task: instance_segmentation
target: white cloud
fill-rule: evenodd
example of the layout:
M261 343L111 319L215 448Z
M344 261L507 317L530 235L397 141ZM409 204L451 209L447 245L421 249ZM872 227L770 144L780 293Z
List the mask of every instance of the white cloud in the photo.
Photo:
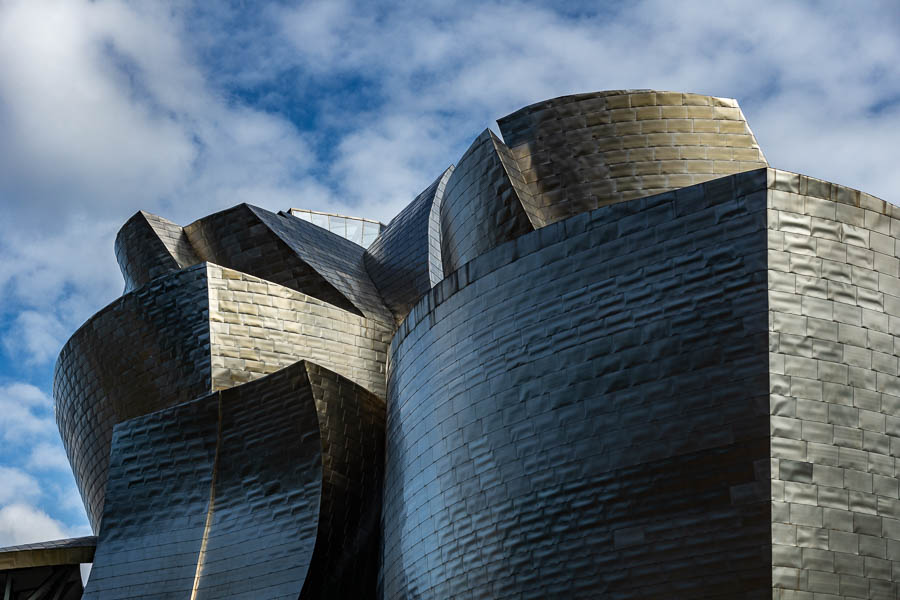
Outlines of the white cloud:
M0 507L0 546L12 546L65 538L69 537L69 532L63 523L51 517L44 512L26 503L18 502Z
M296 61L315 81L351 76L379 100L374 105L322 108L331 121L346 124L329 174L350 206L361 204L359 211L386 220L460 155L476 135L495 119L532 102L569 93L618 88L671 89L738 98L772 164L853 186L893 201L900 186L900 175L892 165L895 143L891 135L900 125L900 110L872 114L871 106L900 98L900 65L892 59L900 53L900 39L896 34L900 11L890 2L873 3L866 12L849 5L779 4L777 18L757 4L733 1L719 2L713 12L705 1L627 3L593 13L597 5L573 6L568 16L552 6L529 2L421 3L384 8L342 1L310 2L278 12L281 33L296 49Z
M326 187L304 174L315 165L315 156L291 122L279 115L237 104L211 84L189 47L190 35L184 31L183 11L164 5L137 5L120 2L16 0L0 4L0 156L0 190L4 218L0 220L0 300L13 319L2 338L6 357L34 366L52 363L62 342L89 316L120 293L122 284L111 252L116 231L137 209L146 209L183 223L244 200L278 209L305 203L297 196L306 191L319 203L331 199Z
M6 3L0 25L0 69L0 87L8 125L7 144L16 148L10 168L43 175L40 180L26 182L39 186L30 196L34 200L27 209L59 208L58 199L42 191L48 187L71 186L82 193L79 201L101 207L122 189L142 193L148 181L154 181L153 190L171 190L183 177L194 154L190 137L171 117L153 110L145 100L132 97L126 74L115 70L110 55L122 35L135 30L137 16L114 3L48 2L16 2ZM152 56L164 40L148 46L147 50Z
M52 402L49 397L37 387L30 384L20 382L7 385L0 389L0 399L3 399L29 407L43 408L51 408Z
M15 383L0 388L0 437L6 442L18 443L43 439L56 435L57 429L53 418L51 400L35 386L22 383Z
M24 310L17 315L8 334L3 337L3 343L7 354L13 361L21 361L27 364L43 363L55 358L65 339L67 330L57 317L50 313L43 313L31 310Z
M39 471L58 471L69 472L71 468L68 459L62 446L58 443L52 444L53 443L42 442L33 447L27 462L27 467L32 470ZM81 505L79 497L77 506Z
M0 505L9 503L27 501L38 497L41 493L40 485L36 479L30 475L19 469L8 467L0 466L0 480L3 484L0 488Z
M41 218L61 222L78 215L102 216L120 222L140 208L190 197L190 203L175 202L174 218L195 218L220 205L232 188L258 190L263 201L265 191L292 183L298 170L310 166L311 151L290 122L280 116L235 104L212 87L186 43L191 39L176 11L162 5L136 5L117 2L18 1L7 2L0 10L0 117L9 127L2 143L14 160L5 173L19 193L28 196L29 202L12 205L16 217Z

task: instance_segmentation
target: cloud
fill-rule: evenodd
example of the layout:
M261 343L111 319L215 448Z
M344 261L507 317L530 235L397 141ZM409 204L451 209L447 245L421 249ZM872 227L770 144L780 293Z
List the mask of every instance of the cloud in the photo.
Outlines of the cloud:
M55 444L43 442L33 447L27 462L27 467L32 470L37 471L55 471L69 472L71 468L68 459L62 446L58 443ZM81 506L80 497L75 507Z
M52 412L52 402L43 392L33 385L21 383L15 383L0 387L0 436L6 443L20 443L38 440L56 435L56 427Z
M392 8L328 0L280 10L281 35L296 48L296 63L313 82L336 78L351 80L358 98L321 111L345 126L329 174L344 194L383 218L422 189L449 163L455 161L473 138L495 119L531 102L568 93L617 88L672 89L738 98L773 165L802 171L893 199L900 177L892 165L894 143L890 136L900 123L900 67L892 58L900 53L896 4L881 1L865 12L840 3L823 10L821 4L801 2L779 7L778 20L755 5L735 1L718 3L714 12L703 2L643 1L611 8L575 4L566 12L535 2L423 3ZM887 107L875 115L871 107Z
M119 49L127 35L140 29L137 15L116 3L46 2L12 2L4 5L0 28L0 62L0 85L9 132L7 144L16 148L10 168L44 176L19 182L30 186L32 202L20 208L31 212L48 208L69 210L47 191L66 186L79 192L80 205L104 206L118 190L128 189L140 193L146 182L154 180L154 190L173 189L193 159L194 149L190 138L172 117L154 108L154 97L143 95L128 85L130 77L142 82L140 62L131 73L114 58L127 55L128 47ZM148 41L146 34L138 39L150 42L144 55L152 65L163 62L169 40L164 35Z
M17 314L8 333L3 336L3 342L8 356L15 361L22 361L28 364L43 363L55 358L64 341L68 330L55 315L31 310L25 310Z
M64 339L91 314L119 294L122 284L113 258L112 245L116 231L137 209L146 209L185 223L208 213L244 201L274 208L303 204L302 194L324 204L332 197L326 187L307 175L317 158L293 123L283 116L237 102L211 84L190 46L183 12L174 7L107 2L12 1L0 4L0 148L0 196L4 202L0 231L0 304L10 315L2 335L6 360L25 361L31 366L51 363Z
M69 536L69 532L63 523L51 517L46 513L26 503L18 502L0 507L0 546L12 546L65 538Z
M0 505L15 502L25 501L37 498L41 493L40 485L35 478L21 470L14 468L0 466L0 480L3 484L0 488Z

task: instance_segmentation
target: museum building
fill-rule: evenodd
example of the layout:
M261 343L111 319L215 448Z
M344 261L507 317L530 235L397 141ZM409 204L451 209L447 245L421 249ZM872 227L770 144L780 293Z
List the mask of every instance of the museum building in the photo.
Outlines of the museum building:
M4 600L159 598L543 599L548 598L834 600L900 598L900 207L841 185L770 168L735 100L683 93L620 89L537 102L497 121L503 140L488 130L388 224L297 208L275 213L245 203L182 226L141 210L120 229L114 248L126 285L122 296L93 316L64 344L52 384L58 425L95 536L0 549L0 593ZM94 563L83 588L78 565Z

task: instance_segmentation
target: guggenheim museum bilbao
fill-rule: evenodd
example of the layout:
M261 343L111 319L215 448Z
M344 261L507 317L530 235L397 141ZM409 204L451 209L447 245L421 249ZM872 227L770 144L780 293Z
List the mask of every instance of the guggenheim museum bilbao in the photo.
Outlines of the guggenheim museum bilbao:
M847 187L770 167L735 100L683 93L623 90L560 97L531 105L497 121L503 140L488 130L388 224L297 209L275 213L245 203L182 226L143 211L132 216L118 234L114 249L126 284L123 295L88 320L66 343L56 364L53 391L59 427L95 536L0 549L0 594L3 600L157 598L423 599L672 598L818 600L899 598L900 577L900 207ZM77 565L94 563L83 589Z

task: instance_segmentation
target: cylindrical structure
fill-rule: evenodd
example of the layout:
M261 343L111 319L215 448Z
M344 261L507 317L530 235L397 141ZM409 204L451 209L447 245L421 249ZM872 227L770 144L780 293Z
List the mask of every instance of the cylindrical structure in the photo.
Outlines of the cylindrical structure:
M384 398L384 364L390 331L387 325L352 314L289 288L207 262L162 276L133 292L128 293L92 317L65 345L57 362L53 390L58 425L94 531L98 531L103 506L113 426L123 421L182 403L214 390L225 389L271 374L304 358L315 361Z
M687 93L646 90L615 90L565 96L536 103L497 120L505 142L517 162L543 221L549 223L604 205L673 190L739 172L766 167L767 162L736 100Z
M398 322L404 318L415 303L437 283L443 279L441 255L440 209L446 185L454 169L450 167L393 219L364 253L365 266L369 275L381 294L385 304L391 311Z
M53 390L57 423L92 527L97 533L102 515L113 427L120 422L185 402L209 392L211 388L209 305L206 263L155 279L138 290L125 295L96 314L75 333L62 349L55 368Z
M553 224L492 249L453 273L412 309L393 339L389 356L386 474L384 500L384 598L672 598L667 582L678 580L680 597L753 598L770 586L771 563L764 558L771 530L766 482L752 464L768 462L765 170L759 170L665 195L607 207Z
M447 183L440 211L442 271L445 277L467 262L497 245L534 230L535 225L529 212L531 205L516 163L503 143L489 130L485 130L472 144L460 159Z

